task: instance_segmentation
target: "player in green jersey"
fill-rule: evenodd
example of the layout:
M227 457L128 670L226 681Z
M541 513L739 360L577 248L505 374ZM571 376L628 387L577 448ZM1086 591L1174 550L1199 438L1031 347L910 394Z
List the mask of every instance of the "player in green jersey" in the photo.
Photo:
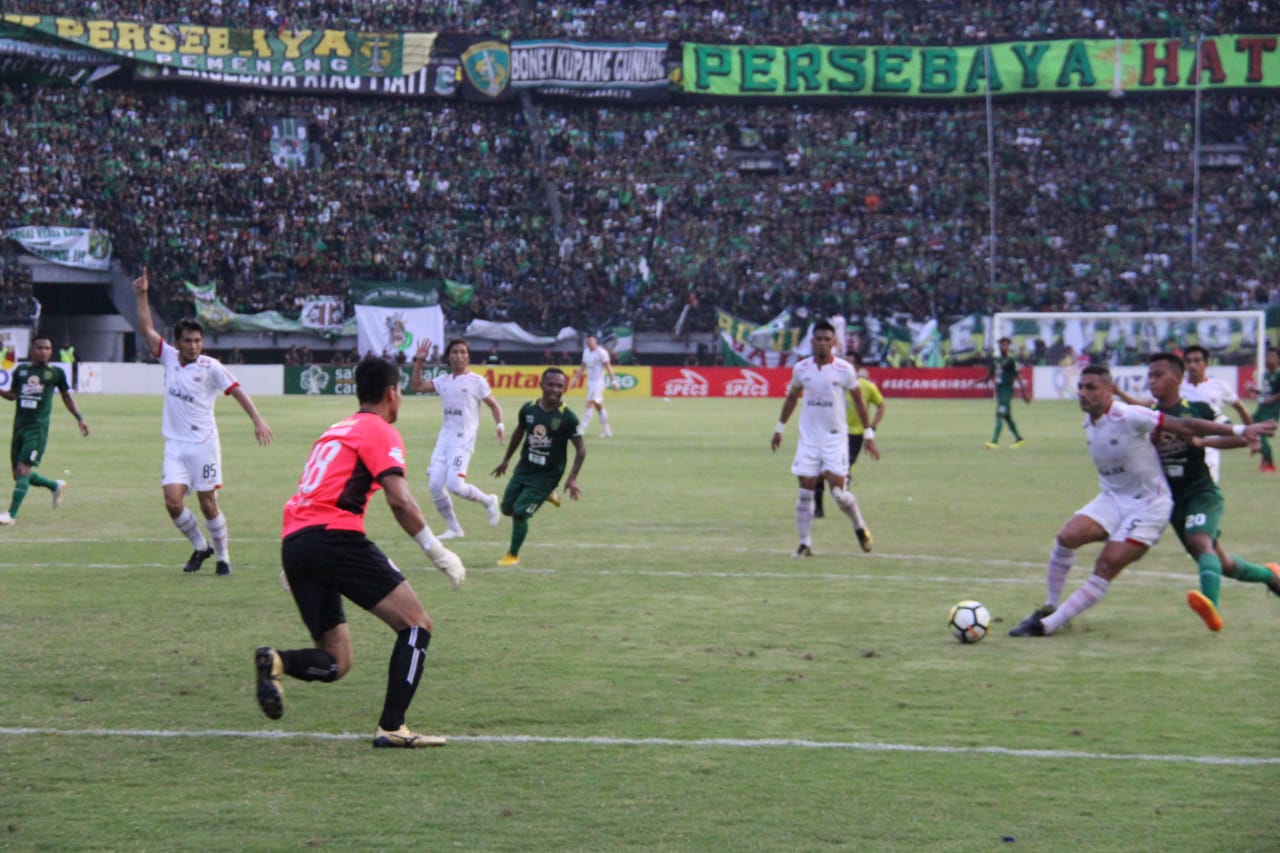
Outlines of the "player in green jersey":
M1268 346L1265 357L1265 372L1260 383L1254 383L1250 389L1259 394L1259 404L1253 415L1253 420L1266 419L1277 419L1280 415L1280 352ZM1262 457L1259 470L1266 473L1276 473L1270 438L1263 437L1260 446Z
M16 402L11 449L11 463L15 485L8 510L0 514L0 525L13 525L32 484L52 491L52 506L56 509L60 504L66 485L65 481L48 479L36 472L46 448L52 411L52 400L55 390L59 393L66 408L76 418L81 434L87 438L90 430L70 394L66 375L62 368L50 363L53 350L51 339L45 336L32 339L29 355L30 361L15 368L9 390L0 390L0 397Z
M1171 524L1187 552L1198 564L1200 589L1187 592L1188 604L1202 619L1211 631L1220 631L1224 624L1219 610L1221 578L1224 574L1239 581L1266 584L1271 591L1280 596L1280 564L1272 563L1262 566L1225 552L1221 546L1219 525L1224 512L1224 499L1205 461L1204 446L1210 442L1219 447L1246 446L1245 425L1238 425L1239 435L1201 440L1158 429L1153 437L1174 501ZM1164 415L1214 420L1217 413L1207 402L1184 400L1181 395L1185 363L1175 354L1161 352L1148 358L1148 383L1154 399L1153 407Z
M998 342L1000 352L998 356L992 360L986 376L974 381L973 386L994 381L996 403L995 424L992 439L984 445L989 449L997 449L999 439L1003 426L1007 424L1014 438L1013 448L1024 446L1024 440L1017 428L1012 416L1012 400L1016 388L1025 403L1030 404L1030 395L1020 376L1017 360L1010 354L1011 339L1003 336Z
M501 500L501 512L513 519L510 547L505 555L497 561L499 566L519 565L519 551L527 535L529 520L543 502L556 490L566 466L568 444L573 443L575 455L564 489L573 500L579 500L581 493L576 481L587 453L583 437L578 434L579 418L563 404L562 397L567 385L567 377L561 369L553 367L544 371L540 379L541 397L522 406L504 457L491 474L497 477L504 476L511 459L523 442L520 458Z

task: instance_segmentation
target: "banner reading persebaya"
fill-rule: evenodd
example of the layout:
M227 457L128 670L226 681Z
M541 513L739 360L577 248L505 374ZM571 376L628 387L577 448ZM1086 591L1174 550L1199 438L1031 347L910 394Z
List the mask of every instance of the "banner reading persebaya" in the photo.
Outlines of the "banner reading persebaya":
M44 15L5 14L2 18L7 24L85 48L147 64L234 75L264 76L314 74L363 77L399 77L415 73L428 63L436 33L370 33L340 30L244 29L177 23L159 23L89 19Z
M17 242L28 252L53 263L83 269L102 271L109 269L112 247L110 236L106 232L90 229L65 227L36 226L10 229L4 235Z
M717 45L686 42L683 46L682 91L690 95L784 99L872 97L909 98L984 97L989 86L994 95L1163 92L1195 89L1280 88L1280 37L1273 35L1217 35L1195 40L1167 38L1121 39L1066 39L955 46L929 45Z

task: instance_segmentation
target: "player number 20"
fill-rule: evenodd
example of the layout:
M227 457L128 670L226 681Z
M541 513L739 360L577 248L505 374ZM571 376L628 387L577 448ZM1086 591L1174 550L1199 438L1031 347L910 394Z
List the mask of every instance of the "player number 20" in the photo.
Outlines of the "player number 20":
M1187 516L1185 520L1185 528L1190 529L1198 527L1203 527L1207 521L1207 516L1203 513L1195 513Z

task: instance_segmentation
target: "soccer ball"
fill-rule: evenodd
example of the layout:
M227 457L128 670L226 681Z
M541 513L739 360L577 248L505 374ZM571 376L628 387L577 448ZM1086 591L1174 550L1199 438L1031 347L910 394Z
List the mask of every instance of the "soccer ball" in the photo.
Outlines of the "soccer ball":
M948 620L948 626L956 638L963 643L976 643L985 637L988 631L990 623L990 614L987 608L979 602L974 600L965 600L956 604L951 608Z

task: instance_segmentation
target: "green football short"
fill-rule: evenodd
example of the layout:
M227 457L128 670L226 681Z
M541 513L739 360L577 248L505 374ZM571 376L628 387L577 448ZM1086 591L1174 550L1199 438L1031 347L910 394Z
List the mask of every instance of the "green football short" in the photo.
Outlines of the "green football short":
M559 473L554 478L544 474L534 476L515 474L509 482L501 498L501 509L504 515L509 515L515 518L529 519L557 487L559 483Z
M1176 499L1171 516L1171 525L1185 548L1187 536L1193 534L1206 534L1216 541L1220 532L1220 524L1225 508L1223 497L1219 491L1215 489L1211 491L1201 491Z
M24 463L33 467L38 467L46 448L48 432L41 424L20 428L15 428L11 444L11 466L15 467L20 463Z

